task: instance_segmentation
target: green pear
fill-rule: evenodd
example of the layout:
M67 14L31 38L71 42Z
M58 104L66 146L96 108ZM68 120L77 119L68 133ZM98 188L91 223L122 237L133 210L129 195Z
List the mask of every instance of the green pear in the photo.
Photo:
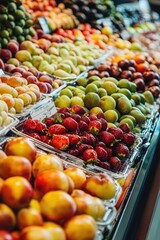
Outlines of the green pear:
M59 69L54 72L54 76L58 77L59 78L71 78L71 74L68 73L61 69Z
M54 47L50 47L47 52L49 54L56 55L54 56L59 56L59 49Z
M42 56L41 57L49 63L51 63L51 59L50 55L49 55L45 53L44 53L40 55Z
M64 63L60 63L59 65L58 63L57 69L59 69L63 70L68 73L71 73L71 69L70 65Z
M59 56L63 58L64 59L68 58L69 56L69 51L68 50L64 48L60 48L59 52Z
M28 67L29 68L34 68L34 67L31 62L27 61L25 61L24 60L23 65Z
M77 58L73 56L69 56L69 58L68 59L72 61L75 67L76 65L77 67Z
M30 52L26 50L21 50L17 52L15 56L20 62L29 61L33 60L32 59Z
M47 61L43 60L40 64L38 68L38 69L40 72L44 72L46 69L46 68L49 64Z
M55 101L55 106L58 108L66 107L70 107L71 101L71 100L68 96L62 95L63 96L59 96Z
M33 56L32 59L32 63L35 68L38 69L40 64L43 60L44 59L40 56Z
M18 61L16 58L10 58L7 62L7 64L12 64L17 67L20 65L19 59Z

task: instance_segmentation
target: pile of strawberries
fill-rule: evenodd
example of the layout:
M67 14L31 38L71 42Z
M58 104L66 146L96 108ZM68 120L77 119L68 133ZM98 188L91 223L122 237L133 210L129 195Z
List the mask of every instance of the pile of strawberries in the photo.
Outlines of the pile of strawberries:
M114 171L119 171L122 169L123 165L130 153L130 148L134 143L136 138L134 134L130 132L128 124L123 124L119 127L112 127L108 128L107 121L106 121L103 113L96 114L87 114L85 108L75 105L71 109L67 108L63 108L59 109L57 113L50 117L45 118L42 122L38 120L28 119L24 122L23 127L24 133L32 137L50 145L57 149L64 151L79 158L83 159L86 164L90 163L95 164L103 168Z

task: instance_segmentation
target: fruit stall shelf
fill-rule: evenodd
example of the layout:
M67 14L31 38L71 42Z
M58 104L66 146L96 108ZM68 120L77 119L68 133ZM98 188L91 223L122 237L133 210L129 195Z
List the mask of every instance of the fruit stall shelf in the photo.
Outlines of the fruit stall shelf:
M133 226L135 221L137 221L137 213L143 209L144 201L143 197L144 193L148 192L148 188L150 176L152 171L155 171L154 168L155 165L158 160L156 156L157 151L159 152L158 146L159 148L160 132L160 117L158 116L154 124L154 129L150 137L149 142L144 143L144 146L139 157L139 163L137 167L137 172L133 182L132 183L125 199L121 208L121 211L119 215L115 225L110 236L105 238L106 240L110 239L115 240L129 239L134 230Z
M9 125L0 127L0 138L6 135L10 130L12 128L18 124L19 122L19 120L15 117L9 114L9 116L11 119L11 123Z
M95 221L97 222L98 229L95 238L95 240L101 240L103 239L103 235L106 229L110 228L114 221L115 221L117 214L117 212L116 207L109 203L113 202L118 201L119 197L119 196L121 193L121 188L117 182L115 181L117 189L117 191L116 195L113 199L109 200L104 200L105 212L105 213L104 217L100 220ZM61 156L56 152L45 147L41 145L40 145L33 140L34 145L36 146L37 152L42 153L52 154L56 154L58 156L62 157L63 165L65 169L78 167L77 166L77 165L70 163L69 163ZM5 144L13 137L6 137L0 139L0 150L2 150L5 148ZM87 169L79 168L82 169L86 176L87 177L94 175L92 174L94 173L86 170ZM14 135L13 139L15 137Z

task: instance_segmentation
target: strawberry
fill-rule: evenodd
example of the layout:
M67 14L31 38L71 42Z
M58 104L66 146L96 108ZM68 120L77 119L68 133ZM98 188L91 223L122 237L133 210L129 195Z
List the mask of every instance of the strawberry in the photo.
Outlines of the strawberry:
M77 149L80 155L84 153L83 152L87 149L92 149L94 148L90 145L86 144L82 144L78 146Z
M68 117L63 120L63 124L67 129L67 130L71 131L75 131L78 127L78 123L72 118L70 117Z
M53 123L62 123L63 121L63 114L59 113L57 113L53 115Z
M99 121L100 121L102 126L101 130L103 131L107 130L108 125L106 120L102 118L100 118Z
M112 158L113 152L112 148L108 148L108 147L104 149L107 151L108 155L108 160L111 156Z
M127 134L126 132L123 136L123 142L128 146L130 146L134 144L136 137L133 133L129 132Z
M101 147L106 148L106 147L105 143L99 141L96 143L96 147L100 146Z
M72 113L76 113L77 114L82 115L86 113L86 111L84 107L78 105L74 105L73 107L72 105L71 111Z
M79 123L79 128L81 132L89 130L88 129L88 124L85 122L81 120Z
M38 133L34 132L32 132L28 134L30 136L38 140L41 140L41 138Z
M97 146L95 150L97 154L99 160L104 161L104 162L108 160L108 153L107 152L103 147L99 146L98 147Z
M116 127L112 127L108 129L108 132L112 133L115 137L115 139L119 141L120 140L123 138L123 132L120 128Z
M67 153L77 157L79 154L78 150L76 149L70 149L66 151L68 152Z
M98 120L93 120L89 123L88 130L89 132L96 135L99 134L100 130L101 132L102 125L100 121Z
M107 170L111 170L110 163L106 162L100 162L102 161L98 162L98 166Z
M53 118L49 117L49 118L46 117L43 121L48 127L52 125L53 125L54 121L53 122Z
M91 121L96 120L98 119L96 115L95 114L91 114L90 113L89 118Z
M86 163L96 163L97 161L98 156L97 155L96 151L92 149L88 149L84 151L83 154L83 158Z
M82 133L84 137L85 136L87 139L87 143L93 146L96 144L96 140L95 136L89 133L85 132Z
M66 150L68 148L69 144L69 138L67 136L61 135L54 135L51 141L52 146L57 149L62 150Z
M51 125L48 129L48 132L49 136L53 136L55 134L62 134L66 133L66 128L60 124L53 124L55 125Z
M115 155L121 159L123 160L124 159L127 157L128 157L129 153L129 149L128 148L125 144L121 143L117 143L114 148Z
M36 132L41 134L45 132L44 131L46 130L46 125L39 121L36 121Z
M24 131L25 130L27 130L30 131L28 130L35 131L36 127L36 123L35 120L31 119L29 119L25 120L25 122L23 124Z
M91 123L90 122L90 121L89 117L85 116L82 116L81 119L81 121L83 121L87 124Z
M100 134L100 137L102 141L107 145L105 146L113 146L115 142L115 138L113 134L106 131L102 131Z
M43 135L41 136L40 137L42 142L43 142L50 145L50 141L51 141L48 136L44 135Z
M56 112L60 113L64 113L68 112L69 113L70 112L69 108L64 107L57 110L59 111Z
M117 157L113 156L115 157L111 157L109 160L110 165L112 170L116 171L120 171L120 170L122 166L121 160Z
M66 134L65 137L66 135L69 139L69 144L70 146L74 146L75 148L76 145L80 145L81 143L81 137L77 135L73 134Z
M128 124L127 123L123 123L125 124L122 124L119 126L123 132L128 133L126 132L130 132L130 129Z
M72 118L77 122L80 122L81 118L81 116L77 114L72 114Z

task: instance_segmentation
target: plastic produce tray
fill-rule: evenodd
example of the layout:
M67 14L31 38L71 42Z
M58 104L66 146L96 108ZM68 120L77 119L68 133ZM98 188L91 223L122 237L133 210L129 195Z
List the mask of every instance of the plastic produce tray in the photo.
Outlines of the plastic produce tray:
M6 135L11 129L12 128L16 126L19 122L19 120L15 117L9 114L8 116L11 117L12 121L9 125L0 127L0 137L2 137Z

